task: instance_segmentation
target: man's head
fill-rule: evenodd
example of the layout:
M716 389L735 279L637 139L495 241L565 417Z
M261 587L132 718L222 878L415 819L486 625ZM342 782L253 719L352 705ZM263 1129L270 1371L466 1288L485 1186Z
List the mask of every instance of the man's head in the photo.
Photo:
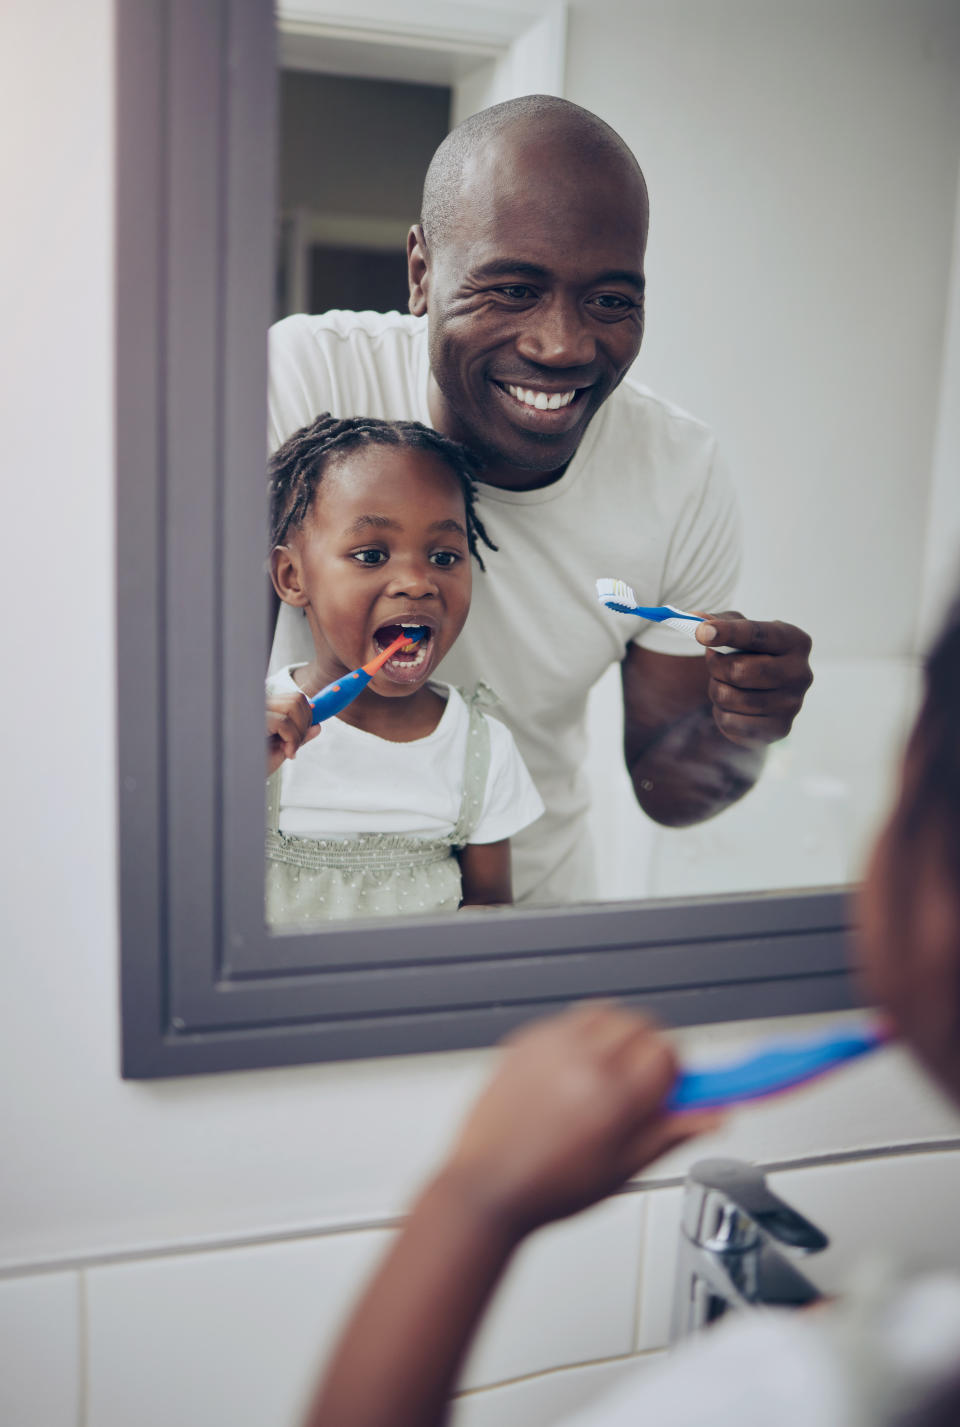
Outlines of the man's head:
M472 447L485 463L482 478L494 484L522 488L546 484L561 472L573 456L593 415L624 375L639 350L643 329L643 260L648 220L647 187L634 157L615 131L594 115L566 101L545 96L530 96L481 111L452 132L434 155L425 182L421 223L412 229L408 243L411 312L428 315L431 370L431 416L438 429Z

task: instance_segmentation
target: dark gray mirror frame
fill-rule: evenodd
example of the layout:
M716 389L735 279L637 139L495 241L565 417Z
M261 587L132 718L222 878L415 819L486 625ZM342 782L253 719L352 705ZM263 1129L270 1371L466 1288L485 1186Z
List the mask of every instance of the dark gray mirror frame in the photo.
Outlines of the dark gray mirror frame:
M263 924L263 788L258 751L262 737L261 679L268 624L261 569L265 553L266 331L271 315L275 109L274 20L270 0L118 0L117 441L120 891L124 1076L138 1078L483 1045L542 1011L588 995L620 996L677 1025L846 1008L855 997L847 975L847 895L841 890L530 911L392 926L347 925L317 934L269 935Z

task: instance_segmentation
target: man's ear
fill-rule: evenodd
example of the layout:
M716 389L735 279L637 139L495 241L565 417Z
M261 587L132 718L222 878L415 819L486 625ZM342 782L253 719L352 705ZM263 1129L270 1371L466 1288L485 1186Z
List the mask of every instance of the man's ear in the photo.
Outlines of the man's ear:
M407 251L409 294L408 306L411 314L415 316L423 316L427 311L427 294L429 282L428 261L428 252L421 225L417 224L410 229L407 241Z
M299 556L296 550L286 545L276 545L270 554L270 575L275 590L281 601L296 607L305 607L309 600L303 585Z

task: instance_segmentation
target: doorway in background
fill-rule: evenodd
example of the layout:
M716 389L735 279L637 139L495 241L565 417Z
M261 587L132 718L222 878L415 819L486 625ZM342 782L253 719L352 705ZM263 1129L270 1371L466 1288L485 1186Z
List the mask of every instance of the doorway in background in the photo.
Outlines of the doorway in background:
M419 217L423 177L432 154L450 128L452 89L447 85L281 69L279 91L278 244L276 317L296 312L320 312L334 308L383 311L407 310L405 246L408 229Z

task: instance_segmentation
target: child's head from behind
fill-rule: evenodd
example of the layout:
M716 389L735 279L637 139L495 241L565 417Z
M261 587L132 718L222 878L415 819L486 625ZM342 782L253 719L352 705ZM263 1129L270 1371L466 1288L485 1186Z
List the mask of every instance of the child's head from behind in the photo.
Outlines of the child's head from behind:
M331 679L373 658L406 628L419 627L425 633L414 649L396 654L373 680L375 693L406 696L422 686L458 636L470 607L472 554L480 562L478 541L493 547L474 511L474 459L464 448L417 423L358 418L338 420L325 413L278 448L270 463L271 575L280 599L307 612L319 664Z
M861 900L861 955L870 991L889 1009L899 1029L937 1080L960 1104L960 602L958 598L927 661L923 703L907 747L896 805L874 849Z

